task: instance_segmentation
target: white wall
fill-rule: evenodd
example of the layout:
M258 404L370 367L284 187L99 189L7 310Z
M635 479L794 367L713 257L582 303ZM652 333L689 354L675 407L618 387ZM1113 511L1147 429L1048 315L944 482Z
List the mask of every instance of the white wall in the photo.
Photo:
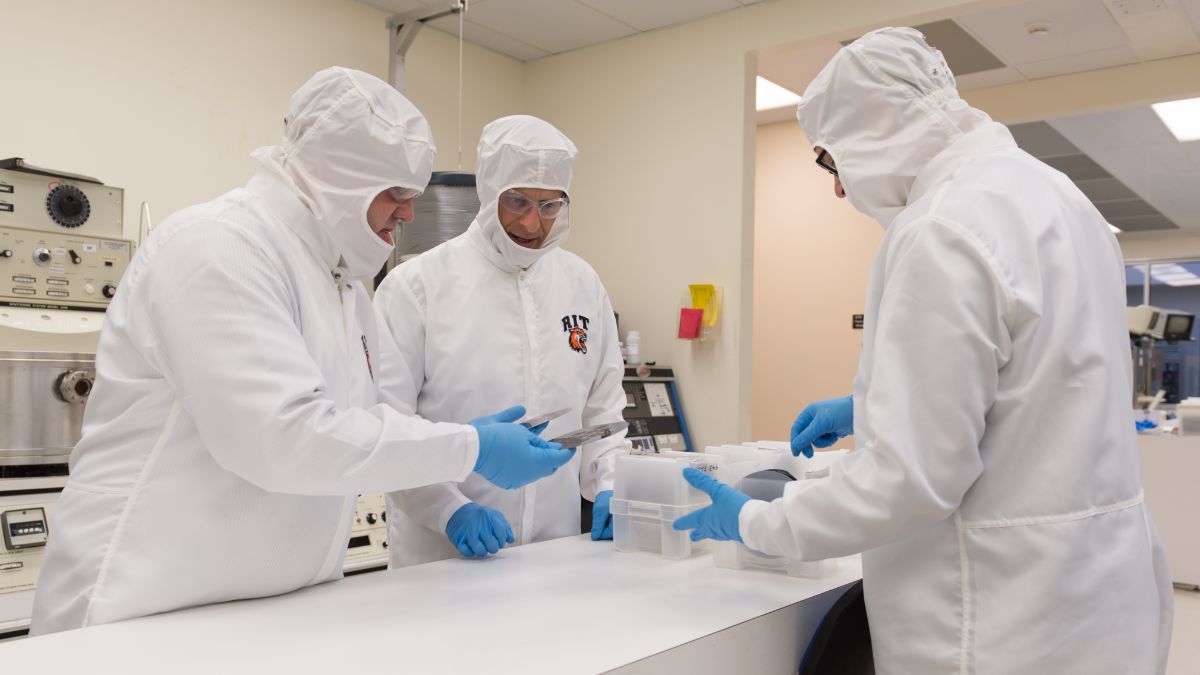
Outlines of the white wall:
M809 402L850 394L861 348L863 331L852 329L852 315L864 313L868 273L884 231L876 221L858 212L845 200L834 196L832 178L814 164L811 146L799 124L793 121L757 127L757 181L755 206L752 425L754 439L785 439L797 413Z
M754 240L753 221L755 118L752 105L753 50L839 32L846 34L896 21L917 23L947 16L973 4L943 0L879 0L845 3L810 0L781 0L528 63L526 109L560 126L581 148L572 196L573 232L567 245L594 265L607 286L625 329L641 330L643 356L674 366L681 383L683 403L698 445L745 440L751 435L751 343ZM678 311L686 296L687 283L710 282L724 286L726 305L717 339L702 344L675 339Z
M5 3L0 18L6 56L0 122L0 156L21 156L33 164L91 175L126 190L126 235L136 236L140 202L149 200L155 223L177 209L211 198L243 183L254 170L247 154L256 147L277 142L290 94L317 70L334 64L356 68L387 78L386 12L349 0L105 0L28 0ZM457 50L454 38L429 28L418 35L409 56L410 96L430 119L439 147L439 168L454 168L457 140ZM475 75L464 132L472 164L481 121L519 110L524 82L518 62L471 45L465 51L468 76Z

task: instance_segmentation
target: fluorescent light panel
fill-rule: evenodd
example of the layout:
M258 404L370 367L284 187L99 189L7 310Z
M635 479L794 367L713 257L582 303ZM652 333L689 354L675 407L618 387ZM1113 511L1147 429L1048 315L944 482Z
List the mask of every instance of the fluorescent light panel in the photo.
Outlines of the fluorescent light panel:
M1151 267L1151 277L1169 286L1175 287L1200 285L1200 277L1180 265L1172 263L1166 264L1153 264Z
M1183 142L1200 140L1200 98L1187 99L1153 104L1151 107L1178 141Z
M760 111L798 105L802 97L793 92L758 75L756 81L756 110Z

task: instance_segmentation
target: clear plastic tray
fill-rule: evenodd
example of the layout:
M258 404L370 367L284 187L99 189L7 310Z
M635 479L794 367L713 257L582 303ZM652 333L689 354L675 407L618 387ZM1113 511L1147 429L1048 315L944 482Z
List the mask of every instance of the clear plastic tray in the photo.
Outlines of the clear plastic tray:
M763 569L783 572L793 577L812 578L820 578L832 571L834 560L804 561L761 554L736 541L714 542L712 551L714 563L718 568L737 569Z
M675 531L672 526L675 519L700 508L706 504L672 505L613 498L610 505L613 522L614 545L617 551L641 551L660 554L667 559L680 559L689 557L693 551L688 531Z

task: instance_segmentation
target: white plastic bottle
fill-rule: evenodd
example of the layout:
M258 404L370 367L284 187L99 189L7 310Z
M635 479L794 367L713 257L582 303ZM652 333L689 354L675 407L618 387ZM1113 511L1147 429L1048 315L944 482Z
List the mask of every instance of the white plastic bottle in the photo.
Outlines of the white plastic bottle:
M640 333L637 331L628 331L626 341L626 361L628 365L636 365L640 364Z

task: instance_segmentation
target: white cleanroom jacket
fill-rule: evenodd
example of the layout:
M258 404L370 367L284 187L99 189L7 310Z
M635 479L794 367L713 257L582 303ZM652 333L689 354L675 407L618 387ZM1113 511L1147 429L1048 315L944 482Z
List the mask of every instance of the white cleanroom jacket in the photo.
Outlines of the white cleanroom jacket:
M870 275L862 353L854 386L856 451L826 479L797 482L775 503L751 502L739 517L744 542L761 551L818 559L862 552L866 598L878 673L896 674L1098 673L1128 675L1162 673L1171 630L1172 596L1165 561L1143 498L1131 405L1131 377L1122 254L1104 219L1070 180L1018 149L1008 131L959 99L945 62L911 28L871 33L840 51L806 91L798 114L811 143L831 152L850 202L887 227Z
M569 413L551 422L542 436L548 438L594 424L621 421L625 398L621 383L624 369L617 342L615 318L606 291L594 271L582 259L560 248L569 233L569 209L562 210L541 249L524 249L509 239L499 221L496 198L508 188L535 188L568 191L576 150L570 140L548 123L526 115L499 119L485 127L478 149L477 187L482 208L467 232L395 268L383 282L375 296L384 349L381 359L382 388L390 403L434 421L461 422L521 403L531 416L567 407ZM445 484L408 490L388 495L389 551L392 566L410 565L458 555L445 536L446 522L468 500L499 510L511 524L518 545L580 533L580 495L593 500L597 492L612 488L613 456L629 448L623 434L582 446L571 461L550 476L518 490L501 490L475 474L459 485Z
M318 73L294 95L281 145L256 151L259 170L246 187L173 215L156 228L129 268L108 311L97 354L97 383L86 410L83 438L72 453L69 480L59 502L35 598L31 631L45 633L221 601L277 594L340 577L357 494L456 480L469 475L478 455L478 435L468 426L429 423L380 404L372 374L379 349L372 308L360 281L377 271L390 250L366 225L366 208L374 196L389 186L424 188L433 164L434 148L427 122L411 104L383 82L363 73L334 68Z

